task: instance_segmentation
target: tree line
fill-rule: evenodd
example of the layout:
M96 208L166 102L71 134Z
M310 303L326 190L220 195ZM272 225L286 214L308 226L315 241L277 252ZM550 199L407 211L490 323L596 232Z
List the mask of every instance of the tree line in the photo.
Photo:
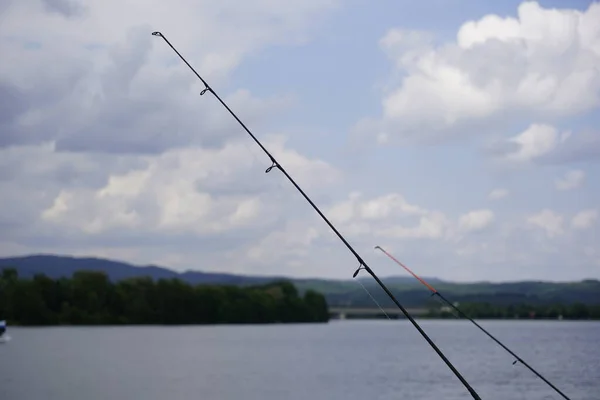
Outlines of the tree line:
M502 305L492 304L485 302L470 302L466 303L459 303L458 306L465 314L474 319L570 319L575 320L592 319L596 320L600 319L600 305L596 304L586 304L578 302L570 304L561 304L535 305L523 303L512 305ZM431 318L453 318L456 312L448 307L437 308L430 308L427 316Z
M11 268L4 268L0 277L0 319L6 319L11 325L92 325L155 324L196 324L325 322L329 320L328 306L324 296L310 289L300 296L294 285L284 280L263 285L247 287L207 285L191 285L177 279L161 279L156 281L149 277L135 278L111 282L104 272L90 271L77 271L69 278L52 279L40 273L29 279L19 278L17 271Z

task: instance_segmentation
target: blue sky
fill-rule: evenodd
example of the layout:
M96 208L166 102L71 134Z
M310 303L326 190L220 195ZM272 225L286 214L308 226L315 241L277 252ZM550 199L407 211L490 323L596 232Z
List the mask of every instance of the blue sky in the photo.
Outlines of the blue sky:
M149 34L160 29L253 130L377 272L385 276L401 273L372 249L380 244L421 274L462 281L535 279L566 280L600 277L600 197L599 162L600 54L599 5L581 1L498 2L484 1L380 1L376 3L331 0L192 3L182 0L142 7L135 2L40 0L31 2L9 1L2 15L0 53L11 62L0 67L0 95L7 106L0 114L0 184L3 194L0 215L0 256L40 253L92 255L145 264L159 264L179 270L194 269L242 273L349 278L356 261L279 172L264 175L269 160L210 95L198 97L202 86L161 40Z

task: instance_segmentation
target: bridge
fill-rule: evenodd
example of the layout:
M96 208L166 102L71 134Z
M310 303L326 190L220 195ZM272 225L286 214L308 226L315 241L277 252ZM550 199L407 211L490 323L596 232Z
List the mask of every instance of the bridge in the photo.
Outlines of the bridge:
M340 319L377 318L387 318L386 314L393 319L406 318L399 308L383 308L384 313L380 308L371 308L333 307L329 307L329 314L331 319ZM427 314L430 310L423 308L408 308L407 311L412 316L422 316Z

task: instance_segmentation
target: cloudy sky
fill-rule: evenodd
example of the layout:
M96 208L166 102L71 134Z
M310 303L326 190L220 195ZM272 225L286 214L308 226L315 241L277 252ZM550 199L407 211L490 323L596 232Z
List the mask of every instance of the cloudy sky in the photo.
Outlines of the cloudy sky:
M152 263L179 270L194 269L252 274L350 278L358 262L278 170L265 174L270 161L210 93L200 97L203 86L161 38L151 36L151 31L161 31L244 121L368 262L381 276L404 274L373 246L381 245L420 274L459 281L536 279L569 280L600 277L600 4L582 1L381 1L295 0L284 1L0 0L0 256L47 253L109 257L141 264Z

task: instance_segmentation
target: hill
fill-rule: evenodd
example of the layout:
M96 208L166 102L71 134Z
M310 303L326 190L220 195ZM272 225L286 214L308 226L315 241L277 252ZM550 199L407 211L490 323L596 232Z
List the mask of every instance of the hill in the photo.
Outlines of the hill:
M63 277L71 277L74 272L79 270L98 271L105 272L111 281L116 281L136 277L148 276L156 280L178 278L190 284L229 284L233 285L252 284L260 284L283 278L274 276L270 277L249 276L221 273L207 273L199 271L188 271L181 273L162 267L152 265L144 266L136 266L123 262L91 257L80 257L49 255L33 255L21 257L0 258L0 269L7 267L14 267L22 278L31 278L35 274L43 273L50 278L55 279Z
M16 268L20 277L29 278L36 274L42 273L51 278L70 277L77 270L104 271L112 282L134 277L148 276L156 280L176 278L191 284L210 284L243 286L269 283L278 280L290 280L302 294L310 288L324 295L330 307L342 306L357 307L376 307L370 297L361 286L353 280L301 279L288 278L281 276L253 276L195 271L187 271L180 273L158 266L136 266L122 262L98 258L86 258L52 255L33 255L21 257L0 258L0 270L7 267ZM524 303L534 305L567 304L579 303L590 304L600 304L600 280L586 280L578 282L558 282L528 281L501 283L482 282L472 283L463 283L449 282L434 278L424 278L450 300L460 302L485 302L503 306ZM399 301L408 307L424 307L434 301L428 290L411 277L384 277L384 282L397 297ZM383 306L394 306L389 299L370 277L366 276L359 279L372 296Z

